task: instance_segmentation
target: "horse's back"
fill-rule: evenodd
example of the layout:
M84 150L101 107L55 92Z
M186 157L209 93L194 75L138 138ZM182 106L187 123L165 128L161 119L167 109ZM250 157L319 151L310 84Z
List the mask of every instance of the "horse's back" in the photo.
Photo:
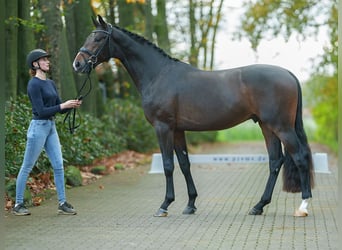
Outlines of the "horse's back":
M250 84L260 84L281 85L290 87L297 88L297 80L292 73L288 70L284 68L278 66L263 64L256 64L238 68L241 70L241 78L243 82Z

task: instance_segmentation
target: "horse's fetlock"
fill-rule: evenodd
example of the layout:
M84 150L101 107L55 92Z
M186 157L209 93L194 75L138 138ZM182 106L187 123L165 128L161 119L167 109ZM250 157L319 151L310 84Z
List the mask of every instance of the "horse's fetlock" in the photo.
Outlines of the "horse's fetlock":
M166 197L166 199L169 204L175 201L175 198L173 197Z

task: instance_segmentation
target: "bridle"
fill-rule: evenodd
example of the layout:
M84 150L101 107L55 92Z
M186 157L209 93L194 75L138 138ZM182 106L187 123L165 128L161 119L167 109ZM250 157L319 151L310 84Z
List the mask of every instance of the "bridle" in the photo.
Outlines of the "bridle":
M78 94L76 98L75 99L81 100L85 98L85 97L89 95L92 89L92 84L90 76L92 69L96 67L95 66L98 60L98 56L104 48L108 42L109 50L110 53L112 51L111 42L110 44L111 35L113 30L111 25L109 23L109 31L103 30L95 30L91 33L96 33L101 32L106 34L107 35L105 40L103 44L94 53L86 48L85 47L81 47L79 51L88 55L87 64L85 64L84 68L87 67L87 76L78 92ZM75 129L79 127L80 123L76 126L76 108L72 108L67 112L63 122L64 124L68 119L68 128L70 133L73 134ZM82 95L83 90L85 87L88 80L89 80L89 87L88 91L84 94ZM81 53L82 57L84 56Z
M98 33L100 32L106 34L106 38L102 45L103 46L98 47L98 49L94 52L93 52L88 49L84 47L81 47L79 51L88 55L87 64L83 67L90 67L90 72L94 67L98 60L98 56L102 51L108 42L109 50L110 55L112 50L112 49L110 41L112 33L113 30L111 25L109 24L108 23L109 28L107 32L107 30L95 30L91 32L94 33Z

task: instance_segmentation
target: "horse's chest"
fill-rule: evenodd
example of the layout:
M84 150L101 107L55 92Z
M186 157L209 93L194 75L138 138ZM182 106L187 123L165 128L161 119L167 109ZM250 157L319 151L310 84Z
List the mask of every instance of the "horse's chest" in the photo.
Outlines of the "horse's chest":
M156 98L147 98L143 100L142 105L145 115L146 119L152 124L157 120L162 121L166 123L171 123L174 121L175 109L175 103L172 99L168 98L154 97Z

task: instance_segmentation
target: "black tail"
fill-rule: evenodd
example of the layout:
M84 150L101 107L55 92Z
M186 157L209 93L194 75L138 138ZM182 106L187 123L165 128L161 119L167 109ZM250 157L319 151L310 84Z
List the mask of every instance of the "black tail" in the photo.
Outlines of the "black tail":
M301 149L306 158L307 158L309 175L310 175L310 184L312 189L314 186L314 173L312 155L310 147L308 143L307 137L304 129L302 117L302 94L300 85L298 79L293 75L297 81L298 87L298 101L296 115L295 126L295 130L300 142L302 149ZM296 192L301 192L301 188L300 184L301 184L298 167L295 165L292 158L285 148L285 155L283 175L283 190L287 192L298 193Z

